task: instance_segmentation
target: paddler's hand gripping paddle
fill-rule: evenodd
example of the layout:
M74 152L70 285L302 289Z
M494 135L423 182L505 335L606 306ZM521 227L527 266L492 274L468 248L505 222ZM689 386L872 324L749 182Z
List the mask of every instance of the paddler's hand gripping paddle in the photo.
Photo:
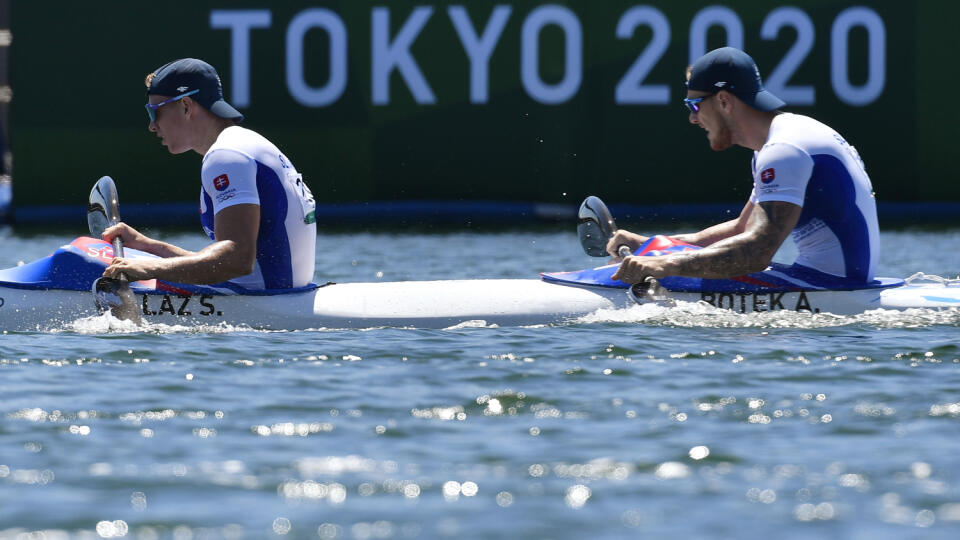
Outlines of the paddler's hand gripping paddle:
M582 203L578 212L578 224L577 229L581 245L586 253L591 256L600 257L607 256L606 246L617 230L613 217L604 202L596 196L588 196ZM629 288L629 296L639 303L647 299L660 300L664 299L664 291L655 278L647 277L644 282L635 284ZM626 245L619 245L617 251L621 259L632 254L631 249Z
M119 278L100 277L93 282L92 290L98 310L102 313L108 310L116 317L123 320L129 320L141 324L140 310L134 294L130 288L126 275L121 273ZM108 176L103 176L94 185L89 196L87 217L90 234L97 238L102 238L103 232L109 227L120 222L117 191L114 181ZM114 237L113 241L114 257L123 257L123 245L120 237Z

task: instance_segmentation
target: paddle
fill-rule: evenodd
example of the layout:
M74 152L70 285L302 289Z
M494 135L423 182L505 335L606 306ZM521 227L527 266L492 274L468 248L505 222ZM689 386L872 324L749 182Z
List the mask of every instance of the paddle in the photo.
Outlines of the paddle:
M102 277L95 280L92 287L95 302L100 313L109 310L115 317L140 324L141 318L135 295L130 288L126 275L120 274L119 279ZM113 180L108 176L102 176L93 187L89 196L87 217L90 234L100 239L107 228L120 222L117 191ZM120 237L113 238L114 257L123 257L123 246Z
M588 255L596 257L607 256L606 246L615 233L617 229L614 219L603 201L595 196L588 196L581 205L578 214L578 224L577 228L581 244L584 250ZM628 245L620 245L617 250L620 257L626 257L632 253Z
M582 203L578 213L578 224L577 228L582 248L587 254L596 257L607 256L606 246L615 233L617 229L614 219L603 201L595 196L588 196ZM656 278L648 277L641 283L632 284L629 290L630 296L638 303L649 301L663 302L666 298L665 290L660 286ZM620 245L617 250L618 255L622 258L632 254L631 249L626 245Z

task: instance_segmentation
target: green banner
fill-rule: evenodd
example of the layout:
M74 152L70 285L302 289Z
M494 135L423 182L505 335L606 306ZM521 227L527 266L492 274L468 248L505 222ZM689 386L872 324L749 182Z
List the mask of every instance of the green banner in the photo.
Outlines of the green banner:
M237 0L160 4L112 0L81 2L31 0L12 3L11 120L15 205L78 204L98 177L112 175L125 202L191 202L198 200L200 155L170 155L147 126L143 78L155 68L177 57L201 57L219 68L227 99L247 116L245 125L268 136L295 162L320 202L402 200L579 202L587 193L624 203L667 204L745 201L751 187L748 149L712 153L701 129L690 124L682 103L685 68L701 52L728 44L744 48L756 59L769 89L789 103L788 110L815 117L835 128L860 150L880 201L960 201L960 185L949 162L958 123L953 45L946 42L960 8L953 2L874 1L851 4L832 2L729 1L724 3L592 1L538 2L346 1L272 2Z

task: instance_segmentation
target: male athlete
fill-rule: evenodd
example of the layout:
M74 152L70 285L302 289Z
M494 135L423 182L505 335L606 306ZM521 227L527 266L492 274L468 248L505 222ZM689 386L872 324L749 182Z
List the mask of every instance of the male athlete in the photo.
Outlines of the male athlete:
M119 236L127 247L155 254L161 258L115 258L103 275L116 278L123 272L131 281L155 278L174 282L200 284L232 283L248 289L278 289L304 286L311 282L314 273L316 229L313 196L292 163L278 148L261 135L237 125L244 117L223 99L220 79L214 68L201 60L187 58L168 63L146 77L149 131L156 133L172 155L192 150L203 156L201 175L201 225L214 242L195 253L149 237L122 223L109 228L102 234L107 241Z
M627 256L612 278L629 283L643 282L647 277L682 276L698 278L723 279L764 271L787 236L791 233L798 252L795 263L779 272L800 275L808 282L862 284L873 280L879 249L879 232L871 183L857 151L831 128L809 117L778 111L785 103L763 88L759 70L750 56L736 48L724 47L705 54L693 64L688 77L686 102L690 122L704 129L712 150L721 151L736 145L755 150L752 163L753 191L738 218L697 232L672 236L676 240L704 248L660 256ZM613 255L621 244L637 249L648 238L620 229L606 246Z

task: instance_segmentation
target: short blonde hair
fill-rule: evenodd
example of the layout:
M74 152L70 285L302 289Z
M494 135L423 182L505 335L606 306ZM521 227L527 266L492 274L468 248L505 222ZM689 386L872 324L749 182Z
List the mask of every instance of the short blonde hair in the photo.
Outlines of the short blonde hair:
M144 82L146 87L149 89L151 85L153 80L156 76L156 72L151 72L150 74L146 75Z

